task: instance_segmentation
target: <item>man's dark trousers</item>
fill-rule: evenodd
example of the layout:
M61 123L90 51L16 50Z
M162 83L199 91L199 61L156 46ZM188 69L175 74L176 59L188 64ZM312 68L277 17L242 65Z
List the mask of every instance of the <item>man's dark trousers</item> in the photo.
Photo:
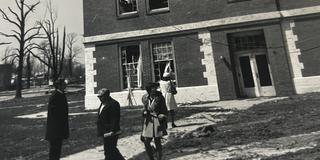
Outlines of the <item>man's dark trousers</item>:
M105 160L125 160L119 151L117 147L118 136L109 136L111 137L104 138L104 148Z
M60 140L49 141L50 145L49 158L49 160L58 160L60 159L61 151L62 143L62 139Z

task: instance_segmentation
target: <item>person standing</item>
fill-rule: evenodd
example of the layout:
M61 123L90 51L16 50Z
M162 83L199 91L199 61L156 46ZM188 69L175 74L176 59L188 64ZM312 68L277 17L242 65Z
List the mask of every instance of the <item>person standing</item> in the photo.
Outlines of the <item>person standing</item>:
M67 139L69 136L69 132L68 111L68 104L66 96L64 92L65 89L67 85L66 84L64 80L65 79L57 79L53 84L55 88L55 89L49 99L47 118L47 123L46 134L45 139L49 141L49 147L50 145L49 154L49 160L59 160L61 155L61 149L63 140Z
M159 83L160 85L160 89L165 99L166 104L167 108L170 113L171 118L171 122L172 128L177 127L177 126L175 123L175 111L177 107L177 106L174 95L177 93L176 88L172 81L172 78L173 74L170 69L169 70L166 66L163 76L162 81L161 79Z
M120 107L119 103L110 96L110 92L108 89L104 88L98 91L98 98L100 99L101 103L101 104L98 110L98 116L97 125L98 135L99 137L103 137L104 145L104 150L105 160L124 160L124 158L119 151L117 147L117 143L120 132Z
M161 92L157 91L158 84L154 83L150 83L146 86L146 90L147 92L142 98L142 102L144 106L143 116L144 120L142 135L141 134L145 147L146 151L150 160L154 160L153 153L153 147L151 146L151 142L154 138L155 146L156 146L155 150L157 154L157 160L161 160L162 158L162 149L161 140L162 136L166 135L167 124L166 120L167 110L164 97L162 96Z

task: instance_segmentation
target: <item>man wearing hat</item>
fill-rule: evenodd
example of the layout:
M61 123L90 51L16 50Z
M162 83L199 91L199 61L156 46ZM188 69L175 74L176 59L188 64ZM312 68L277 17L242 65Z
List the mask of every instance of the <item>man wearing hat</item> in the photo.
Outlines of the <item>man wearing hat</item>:
M120 106L118 102L111 97L110 96L110 92L108 89L104 88L98 91L98 98L100 99L101 103L101 104L98 110L98 118L97 123L98 135L99 137L103 137L104 143L104 150L105 160L124 160L123 156L121 154L117 148L117 145L118 137L120 133Z
M47 121L46 135L45 139L49 141L50 147L49 156L49 160L58 160L60 159L62 143L63 140L68 138L69 136L68 110L68 105L66 96L64 92L66 85L64 79L58 79L53 84L55 88L54 92L52 94L49 99Z

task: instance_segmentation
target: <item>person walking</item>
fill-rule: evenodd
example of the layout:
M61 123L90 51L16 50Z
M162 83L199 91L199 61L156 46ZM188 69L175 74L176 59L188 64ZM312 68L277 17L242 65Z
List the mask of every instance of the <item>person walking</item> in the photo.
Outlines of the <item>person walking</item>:
M165 104L165 100L161 93L162 92L157 91L158 84L154 83L150 83L146 85L146 89L147 93L142 97L142 102L144 106L143 115L144 121L142 135L141 135L144 143L147 154L150 160L154 160L153 153L153 147L151 146L151 142L154 138L155 147L156 146L155 150L157 158L157 160L161 160L162 158L162 149L161 140L162 136L166 135L168 133L166 132L167 126L166 118L167 112L168 112Z
M160 90L164 96L167 108L170 114L171 120L171 124L172 128L177 127L177 126L175 123L175 111L177 107L176 101L174 95L177 94L176 88L172 81L172 78L173 74L171 70L169 65L167 65L164 72L162 80L161 79L159 83L160 85Z
M120 127L120 107L119 103L110 96L110 92L108 89L104 88L98 91L98 98L100 99L101 103L98 112L97 128L99 137L103 137L104 145L104 150L105 160L124 160L124 158L119 151L117 147L117 143L119 136L121 132Z
M68 111L68 104L66 96L64 92L65 89L67 85L66 84L64 80L65 79L57 79L59 80L55 81L53 85L54 85L55 89L49 99L48 108L47 119L47 123L46 134L45 139L48 140L49 144L49 160L59 160L61 155L61 149L63 140L67 139L69 136L69 132Z

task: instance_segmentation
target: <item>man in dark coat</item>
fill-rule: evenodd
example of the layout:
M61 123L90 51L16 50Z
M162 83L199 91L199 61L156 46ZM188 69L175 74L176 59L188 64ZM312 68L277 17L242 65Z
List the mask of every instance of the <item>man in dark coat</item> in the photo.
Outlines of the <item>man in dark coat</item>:
M61 155L61 151L62 143L63 140L68 138L69 136L68 110L68 106L67 99L65 95L64 91L66 87L66 84L63 79L60 79L54 82L55 91L52 94L49 99L48 110L47 122L46 135L45 139L49 141L50 147L49 156L49 160L59 160Z
M121 131L120 130L120 106L118 102L111 97L110 96L110 92L108 89L104 88L100 90L99 89L98 96L99 100L100 98L101 104L98 110L98 118L97 123L98 135L99 137L103 137L104 143L104 150L105 160L124 160L123 156L122 156L117 147L117 145L118 137Z

